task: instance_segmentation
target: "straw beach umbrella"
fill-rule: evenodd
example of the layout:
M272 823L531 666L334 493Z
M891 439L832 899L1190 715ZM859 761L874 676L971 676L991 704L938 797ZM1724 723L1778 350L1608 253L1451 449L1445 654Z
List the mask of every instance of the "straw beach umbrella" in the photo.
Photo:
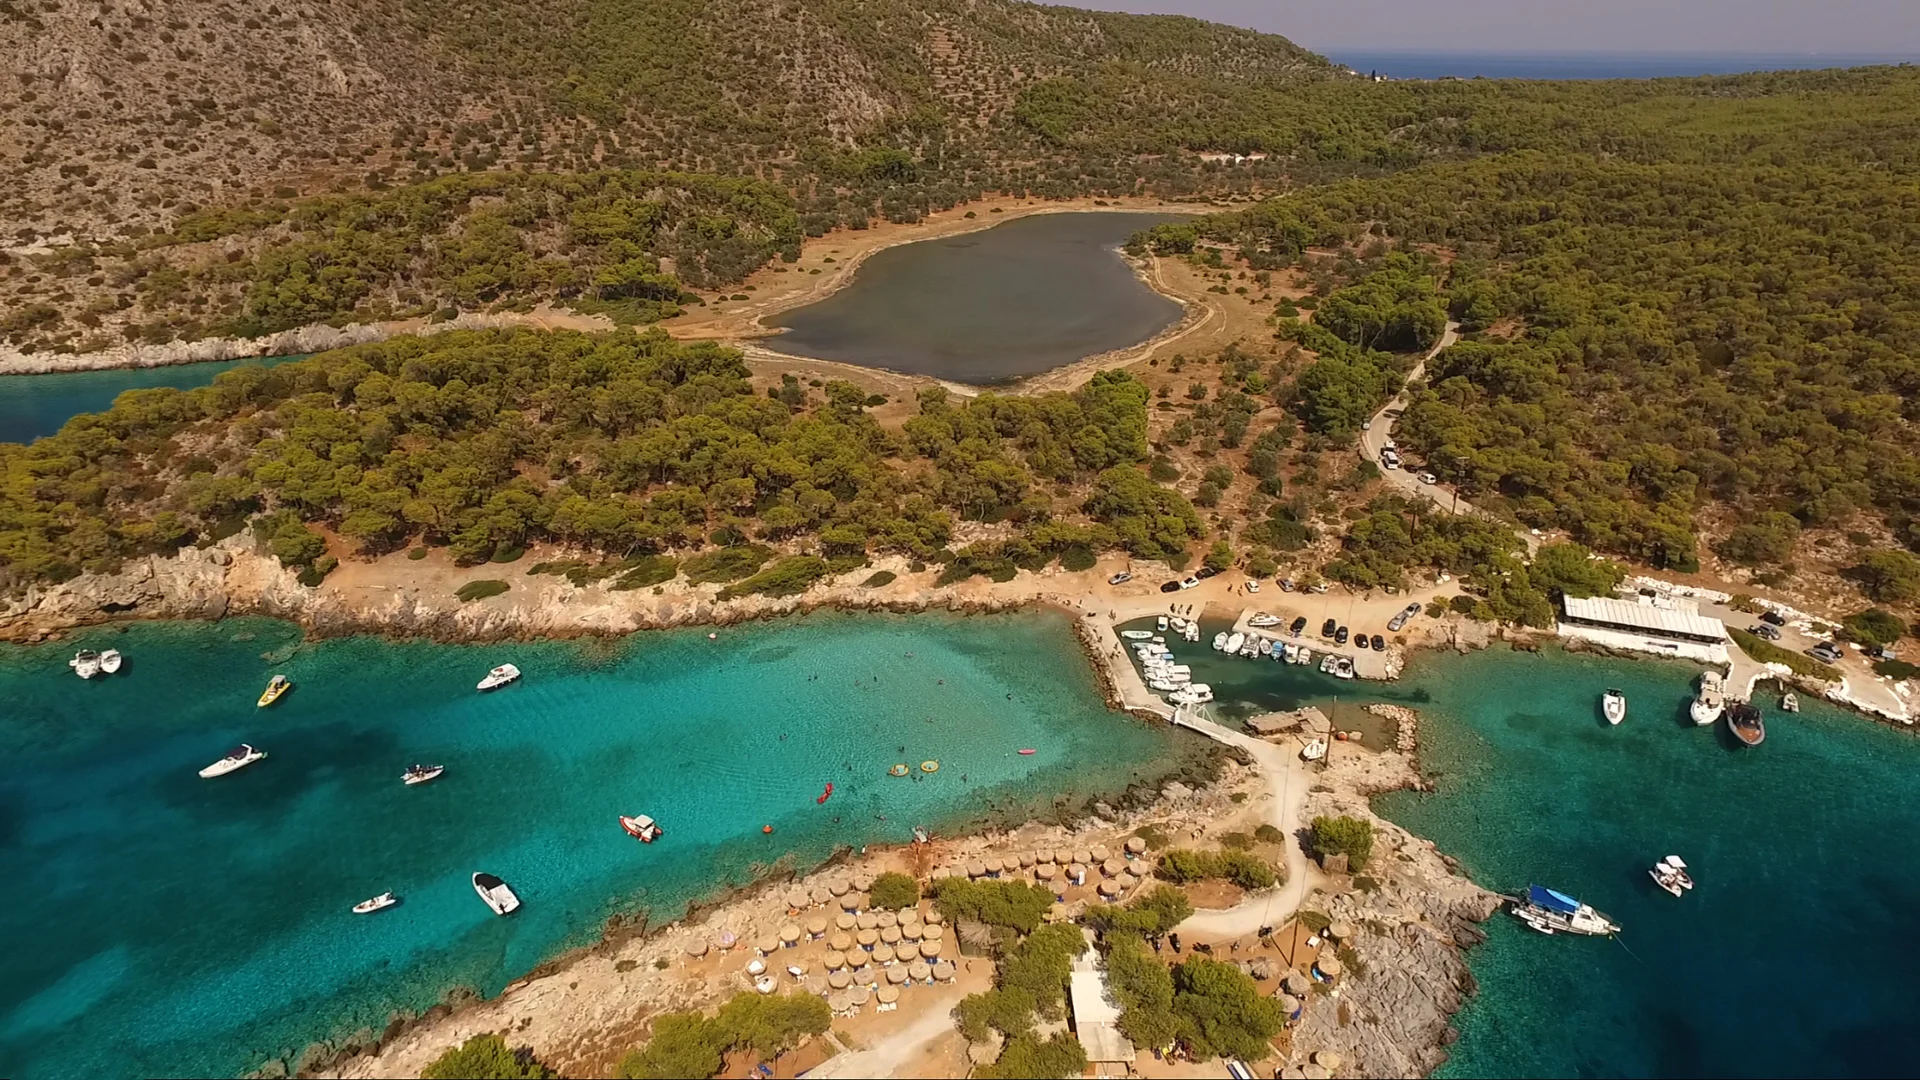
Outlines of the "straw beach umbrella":
M880 940L889 945L896 945L900 942L902 935L898 927L888 926L879 929Z
M791 946L797 943L801 937L801 929L797 924L787 923L782 926L777 934L783 946Z
M1053 861L1060 865L1069 865L1074 861L1072 850L1065 848L1057 848L1053 853Z
M857 917L851 912L842 912L835 917L835 928L844 932L854 930L857 925Z
M1339 978L1343 971L1343 966L1336 957L1323 955L1314 961L1314 967L1324 976L1331 980Z
M924 922L930 925L938 925L943 922L944 917L938 909L934 908L927 911L924 916Z
M844 970L834 970L828 974L828 985L835 990L843 990L850 986L852 981L850 974Z
M908 962L914 960L919 956L919 946L912 942L901 942L895 949L897 961Z
M953 982L957 973L954 963L943 960L932 965L931 972L934 979L940 982Z
M871 952L871 957L874 963L881 965L891 965L895 959L895 950L890 946L885 944L875 945Z
M1332 1072L1337 1071L1343 1063L1343 1057L1335 1051L1329 1050L1319 1050L1312 1055L1313 1062Z
M785 896L787 906L791 909L799 909L808 906L810 899L809 891L804 887L796 885L788 889Z
M1021 868L1030 868L1034 866L1038 860L1035 852L1027 851L1019 854L1018 858L1018 862Z
M857 969L869 963L871 954L862 949L856 948L843 953L847 964L851 968Z
M857 1010L865 1006L871 997L871 992L869 988L857 983L846 992L851 1007Z
M1346 942L1351 940L1356 932L1352 923L1344 920L1334 920L1326 929L1325 934L1337 941Z
M919 944L918 949L923 957L930 959L938 958L944 950L944 942L937 940L928 940Z
M1112 856L1112 852L1105 844L1093 846L1090 850L1091 861L1104 862Z
M931 966L923 961L916 961L908 966L908 978L914 982L925 982L931 977Z
M852 913L861 910L863 906L860 895L851 893L839 898L838 905L844 913Z
M834 894L823 884L818 884L811 887L809 897L813 904L828 904L833 898Z
M878 982L879 978L874 969L870 967L860 967L853 971L854 984L862 986L871 986Z
M875 929L879 925L877 915L872 912L867 912L863 911L857 915L856 920L857 927L860 929Z
M859 930L856 935L856 939L862 949L871 952L876 946L879 940L878 931L870 928Z
M905 966L896 965L887 967L885 977L887 983L896 986L905 982L909 979L908 970Z
M755 943L756 950L763 955L768 955L780 948L780 938L776 935L766 935L757 939Z
M846 959L844 953L830 949L822 958L822 967L829 972L833 972L845 967Z
M1113 857L1109 857L1101 862L1101 870L1106 876L1115 877L1127 871L1128 865L1124 859Z
M881 911L877 913L877 926L881 928L897 927L899 922L899 917L895 912L889 911Z
M854 940L850 934L843 932L837 932L829 938L828 944L830 949L843 954L853 949Z
M851 883L845 878L835 878L827 882L827 887L831 895L836 897L846 895L851 889Z
M1125 842L1124 847L1127 852L1137 855L1145 853L1147 849L1147 843L1143 838L1136 836L1128 838Z
M924 928L923 936L926 941L935 942L942 940L945 935L945 928L939 925L928 925Z
M966 869L967 877L977 879L986 875L986 867L984 861L980 860L973 860L968 862Z
M1095 863L1091 850L1087 848L1079 848L1074 851L1073 863L1083 865Z
M916 922L902 923L898 930L903 939L910 941L917 941L923 937L925 928L922 923Z
M871 890L875 875L865 872L860 872L853 875L851 880L853 890L860 892L867 892Z
M709 948L708 943L704 940L695 940L686 945L686 952L691 957L697 958L704 957L707 953Z
M883 1005L891 1005L897 1002L900 996L899 990L892 986L885 986L878 989L875 993L876 1000Z
M809 939L818 939L826 934L829 924L828 919L823 915L816 914L808 918L805 925L806 932Z
M1057 866L1049 864L1035 866L1035 878L1041 882L1048 882L1055 879L1059 870Z

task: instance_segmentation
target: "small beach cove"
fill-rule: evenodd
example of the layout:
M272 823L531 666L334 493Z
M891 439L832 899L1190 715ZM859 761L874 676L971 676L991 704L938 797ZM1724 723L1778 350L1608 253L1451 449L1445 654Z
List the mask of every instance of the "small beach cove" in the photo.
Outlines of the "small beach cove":
M13 961L0 1000L0 1064L10 1075L229 1074L296 1057L309 1042L384 1029L392 1011L420 1011L460 984L491 994L566 949L591 944L610 915L647 908L658 922L781 859L807 867L843 845L904 841L913 823L947 827L982 817L1017 822L1158 778L1205 744L1112 714L1059 615L859 617L824 614L722 632L674 632L622 639L458 647L354 637L304 645L295 626L259 620L104 627L57 646L5 649L0 669L13 708L0 736L18 765L5 787L7 873L42 903L16 908L3 927ZM77 644L120 648L129 664L113 681L82 685L63 664ZM491 917L473 896L466 875L483 868L509 881L527 906L510 920ZM269 750L269 760L213 782L191 775L238 740ZM641 846L619 831L620 813L652 813L668 830L660 844ZM521 684L481 697L472 682L503 658L527 672ZM271 672L288 673L297 688L270 711L252 703ZM401 785L399 771L418 759L448 765L447 776L414 789ZM361 918L346 908L387 888L402 894L400 908ZM897 760L939 760L941 770L915 781L885 775Z

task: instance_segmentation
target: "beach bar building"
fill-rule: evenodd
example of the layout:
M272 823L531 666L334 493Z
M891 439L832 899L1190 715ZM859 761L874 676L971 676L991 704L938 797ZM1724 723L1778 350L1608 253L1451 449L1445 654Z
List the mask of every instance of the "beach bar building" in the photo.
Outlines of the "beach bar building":
M1675 598L1639 596L1637 600L1606 597L1564 597L1564 613L1557 632L1563 637L1585 640L1601 646L1696 660L1712 664L1729 664L1728 634L1721 620L1701 615L1691 601Z

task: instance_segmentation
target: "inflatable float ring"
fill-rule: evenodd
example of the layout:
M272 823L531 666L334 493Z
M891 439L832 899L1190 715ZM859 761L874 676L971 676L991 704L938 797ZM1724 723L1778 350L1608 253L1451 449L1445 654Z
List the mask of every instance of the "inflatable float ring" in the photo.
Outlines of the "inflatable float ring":
M932 760L922 761L920 768L923 773L935 773L939 768L939 762Z
M889 775L898 777L908 775L910 771L909 765L902 763L897 763L888 770Z

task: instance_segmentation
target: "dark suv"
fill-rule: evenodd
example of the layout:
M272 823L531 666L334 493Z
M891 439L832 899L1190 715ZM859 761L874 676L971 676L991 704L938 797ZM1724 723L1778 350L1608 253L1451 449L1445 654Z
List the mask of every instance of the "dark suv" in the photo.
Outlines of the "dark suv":
M1320 636L1324 638L1330 638L1334 635L1337 625L1336 620L1329 618L1323 624L1320 631Z
M1349 633L1348 628L1341 626L1337 628L1335 636L1336 644L1345 645L1349 638Z
M1308 621L1305 616L1299 616L1291 623L1289 631L1291 635L1297 637L1303 632L1307 625Z

